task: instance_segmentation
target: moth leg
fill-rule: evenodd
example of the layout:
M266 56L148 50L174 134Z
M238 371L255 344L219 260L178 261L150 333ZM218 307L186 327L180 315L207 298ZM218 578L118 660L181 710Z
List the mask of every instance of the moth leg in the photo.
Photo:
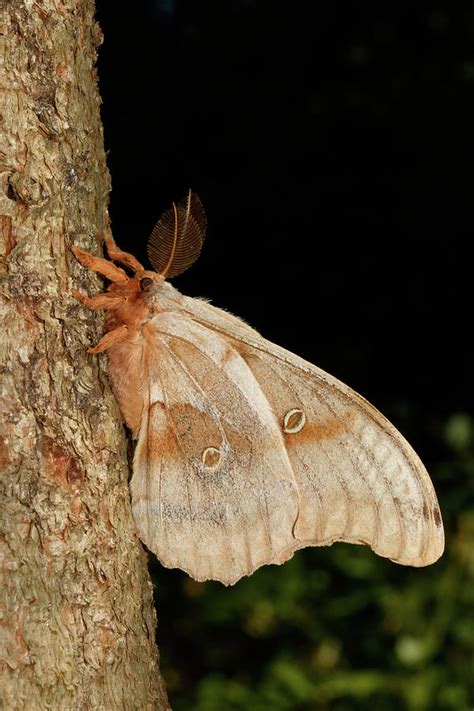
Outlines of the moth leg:
M138 260L132 255L121 250L116 244L111 233L107 229L103 229L103 235L108 254L110 259L121 263L133 270L135 272L144 271L144 268Z
M106 350L112 346L126 339L130 332L126 325L122 325L105 334L100 340L97 345L88 349L88 353L100 353Z
M110 310L114 309L122 303L123 303L123 297L113 297L106 293L100 293L90 297L77 290L72 290L72 295L77 298L90 309L95 309Z
M128 277L124 270L121 269L105 259L94 256L72 245L71 250L81 265L103 275L112 282L121 282L128 281Z

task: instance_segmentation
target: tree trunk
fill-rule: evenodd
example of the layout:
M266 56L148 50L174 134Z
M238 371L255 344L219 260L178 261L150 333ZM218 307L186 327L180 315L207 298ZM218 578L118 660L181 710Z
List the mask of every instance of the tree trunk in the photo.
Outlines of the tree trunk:
M5 709L81 709L169 709L160 673L154 640L155 618L145 555L135 533L129 504L126 444L119 414L105 379L101 359L86 353L87 345L98 340L102 323L70 295L72 286L91 292L101 289L99 280L78 265L66 245L73 242L96 253L99 248L93 237L106 226L109 177L106 167L95 69L96 47L102 42L92 0L0 0L2 75L0 169L0 364L1 368L0 427L1 510L0 569L3 574L0 590L0 706Z

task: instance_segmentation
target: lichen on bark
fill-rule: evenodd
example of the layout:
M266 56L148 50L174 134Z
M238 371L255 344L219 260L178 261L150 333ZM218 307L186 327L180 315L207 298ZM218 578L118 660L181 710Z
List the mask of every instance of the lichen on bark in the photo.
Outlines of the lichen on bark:
M100 318L84 309L70 294L72 286L91 292L99 289L99 280L77 265L67 246L72 242L96 252L101 248L95 237L106 225L110 182L105 159L95 67L96 50L102 39L92 0L0 0L1 124L0 165L0 471L1 522L0 533L0 685L4 709L168 709L154 642L155 619L145 555L134 531L129 502L126 446L121 419L99 360L85 351L100 335Z

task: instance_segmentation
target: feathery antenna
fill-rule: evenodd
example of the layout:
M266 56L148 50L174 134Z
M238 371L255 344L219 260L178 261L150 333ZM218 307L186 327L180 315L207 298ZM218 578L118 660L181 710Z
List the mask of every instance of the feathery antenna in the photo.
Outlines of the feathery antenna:
M173 202L172 207L165 211L155 226L150 236L147 249L149 259L156 271L165 278L170 278L182 273L194 263L199 256L206 232L207 220L199 197L189 189L188 196L176 204Z

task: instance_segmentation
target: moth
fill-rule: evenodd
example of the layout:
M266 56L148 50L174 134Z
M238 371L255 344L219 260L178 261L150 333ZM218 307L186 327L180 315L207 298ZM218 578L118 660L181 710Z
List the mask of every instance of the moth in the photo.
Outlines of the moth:
M211 579L230 585L265 564L281 564L302 547L330 545L337 541L368 545L378 554L403 565L424 566L435 562L444 551L443 523L433 485L420 459L396 428L360 395L322 370L265 339L245 322L201 299L184 296L167 281L187 269L199 256L206 229L206 217L198 196L190 191L187 197L166 211L153 229L148 245L148 256L155 270L146 270L134 256L119 249L108 231L104 234L109 261L72 247L75 256L83 266L103 275L111 282L105 292L89 297L75 290L74 295L90 308L106 311L107 332L89 352L107 352L109 379L125 421L137 442L130 485L133 513L139 537L164 565L180 568L199 581Z

